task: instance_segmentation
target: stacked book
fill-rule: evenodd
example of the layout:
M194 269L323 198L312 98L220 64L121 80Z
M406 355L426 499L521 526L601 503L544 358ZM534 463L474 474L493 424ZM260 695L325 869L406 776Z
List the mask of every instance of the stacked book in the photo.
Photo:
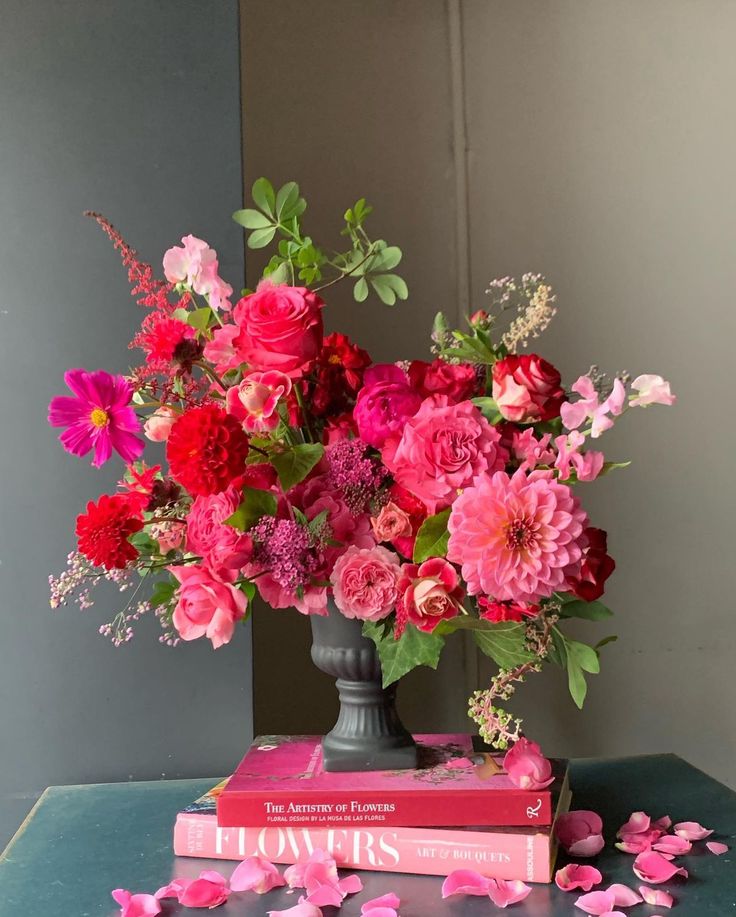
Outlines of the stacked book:
M173 838L176 855L239 860L256 854L276 863L289 864L305 859L318 847L330 852L340 867L443 876L458 868L472 868L490 877L537 882L550 882L556 853L554 820L570 806L567 760L553 760L555 782L546 789L534 791L517 788L499 766L503 757L476 751L468 734L416 735L420 760L416 770L330 773L321 768L321 745L319 736L266 736L257 738L232 777L217 786L178 815Z

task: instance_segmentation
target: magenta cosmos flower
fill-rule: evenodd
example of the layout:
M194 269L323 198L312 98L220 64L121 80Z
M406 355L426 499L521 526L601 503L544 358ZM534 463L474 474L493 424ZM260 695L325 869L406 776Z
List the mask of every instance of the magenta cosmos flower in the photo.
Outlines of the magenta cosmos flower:
M113 449L128 463L140 458L145 446L144 441L135 435L139 430L140 426L133 409L130 405L133 392L130 383L122 376L114 376L102 370L90 373L82 369L72 369L65 373L64 380L74 396L55 396L49 404L48 422L54 427L67 427L59 438L65 449L74 455L83 456L94 448L93 466L100 467L111 457Z

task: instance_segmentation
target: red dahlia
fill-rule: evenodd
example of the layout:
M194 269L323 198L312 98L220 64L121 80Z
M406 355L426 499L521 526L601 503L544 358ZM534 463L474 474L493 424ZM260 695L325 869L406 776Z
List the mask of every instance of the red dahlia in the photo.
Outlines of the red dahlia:
M116 494L111 496L102 494L97 503L91 502L87 503L86 514L80 514L77 518L76 530L79 551L97 566L103 566L108 569L122 569L137 558L139 552L128 540L129 536L142 529L143 521L137 513L136 503L124 494Z
M166 452L172 477L195 496L204 496L222 492L238 477L244 475L246 458L249 450L249 441L239 422L231 415L215 404L206 404L188 410L175 421L167 442Z
M351 342L345 334L333 333L324 338L321 350L318 356L316 366L317 381L312 399L312 411L319 416L344 411L362 384L363 372L372 362L367 352Z

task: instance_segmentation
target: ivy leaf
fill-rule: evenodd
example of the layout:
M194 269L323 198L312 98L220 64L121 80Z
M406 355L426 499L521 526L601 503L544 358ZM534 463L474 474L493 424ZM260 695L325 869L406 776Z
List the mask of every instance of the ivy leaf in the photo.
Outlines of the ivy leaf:
M232 217L235 222L247 229L253 230L266 228L274 225L273 220L268 216L258 210L245 208L237 211L233 213Z
M284 491L288 491L294 486L304 480L321 459L324 453L324 447L318 443L306 443L296 445L283 452L273 454L269 460L275 468Z
M409 623L399 640L395 640L390 630L386 634L379 623L364 622L363 634L375 642L381 664L384 688L394 683L418 665L424 665L436 669L444 643L444 638L436 633L423 633Z
M269 492L255 488L245 487L243 491L243 500L234 513L225 520L225 524L229 525L241 531L246 531L250 528L264 515L272 516L276 515L277 503L275 496Z
M171 580L164 580L155 582L150 600L151 607L158 607L164 605L169 605L179 584Z
M495 661L501 669L511 669L534 659L533 655L525 647L525 629L523 624L512 622L501 622L492 625L485 629L476 629L472 631L474 640L483 653Z
M573 599L563 603L560 613L561 617L570 618L577 618L592 621L601 621L613 616L613 612L609 608L599 601L595 601L587 602L583 600Z
M418 531L415 542L413 558L414 563L421 563L431 557L444 557L447 552L449 534L447 526L451 511L449 507L439 513L425 519Z
M254 201L259 208L266 213L272 216L274 215L275 201L275 193L272 185L270 181L263 176L254 182L251 192Z

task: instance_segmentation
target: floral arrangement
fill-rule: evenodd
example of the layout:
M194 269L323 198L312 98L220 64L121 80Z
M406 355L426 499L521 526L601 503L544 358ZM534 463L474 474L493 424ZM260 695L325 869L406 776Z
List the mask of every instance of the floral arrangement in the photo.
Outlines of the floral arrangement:
M401 259L400 248L369 237L364 226L371 209L362 199L345 213L346 252L329 253L306 235L301 224L306 205L295 182L276 190L263 178L253 186L254 208L238 211L233 218L248 230L251 249L278 243L258 286L236 295L219 273L217 254L207 243L189 234L164 254L161 280L101 215L91 213L119 251L145 316L131 346L144 352L144 361L125 376L73 368L64 375L71 394L53 398L48 416L66 450L101 466L117 453L127 465L118 490L89 503L76 520L77 547L60 577L50 579L53 608L74 598L83 609L92 604L90 588L105 579L132 595L124 610L99 630L119 645L132 639L134 624L144 613L158 616L166 645L207 637L216 649L231 640L236 625L248 618L256 592L270 607L324 616L331 602L376 642L386 686L418 665L436 666L446 639L456 630L470 630L476 643L500 667L490 686L470 698L470 714L485 739L501 749L518 739L521 723L501 707L517 685L547 662L566 670L572 699L581 707L586 693L585 673L599 672L599 650L612 636L591 647L565 634L569 619L604 620L612 614L600 599L615 564L607 552L606 533L590 522L579 495L587 483L626 463L608 461L596 446L600 436L630 409L675 402L668 383L654 374L605 376L594 367L566 389L556 368L528 348L556 314L555 296L543 276L531 274L491 281L487 308L470 314L466 330L453 330L440 312L432 329L432 360L377 364L342 333L323 334L324 290L348 280L359 303L372 294L388 305L407 297L407 285L394 271ZM165 450L165 462L144 463L145 437Z

